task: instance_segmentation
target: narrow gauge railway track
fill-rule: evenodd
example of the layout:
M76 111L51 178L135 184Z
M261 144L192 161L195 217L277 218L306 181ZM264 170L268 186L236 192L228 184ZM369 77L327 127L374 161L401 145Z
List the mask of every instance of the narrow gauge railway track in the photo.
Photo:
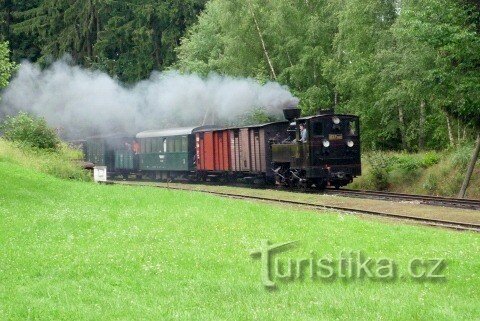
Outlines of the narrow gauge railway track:
M298 189L285 189L282 187L276 187L254 186L248 184L238 183L231 183L228 184L212 181L206 183L211 186L231 186L243 188L277 190L285 190L294 193L298 193L335 195L368 199L386 200L390 201L405 202L417 202L420 204L446 207L473 210L480 210L480 200L470 199L461 199L448 197L412 194L388 192L367 190L339 189L328 188L322 192L319 192L316 188ZM198 185L197 183L193 182L183 183L184 184Z
M399 193L375 191L343 189L337 190L331 189L327 189L325 193L330 194L352 197L379 199L383 199L397 201L417 201L422 204L431 205L477 210L480 210L480 200L468 199L461 199L445 197L436 196L420 195Z
M383 217L406 221L414 222L419 224L462 231L469 231L480 232L480 224L457 222L439 219L434 219L421 217L410 215L398 214L382 212L339 206L322 205L306 202L265 197L239 194L216 191L187 188L174 186L143 184L140 182L109 181L105 184L113 184L137 186L152 187L174 190L188 191L192 191L210 194L225 197L239 199L252 200L298 206L318 210L324 210L328 209L333 210L356 214L362 214L372 216Z

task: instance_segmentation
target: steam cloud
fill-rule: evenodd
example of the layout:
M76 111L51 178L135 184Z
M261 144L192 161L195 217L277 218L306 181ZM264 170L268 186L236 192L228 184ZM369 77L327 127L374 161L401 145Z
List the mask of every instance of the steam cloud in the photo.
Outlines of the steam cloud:
M263 85L252 79L242 79L212 74L205 78L192 74L181 74L175 71L162 73L154 72L149 79L128 87L104 73L69 65L66 60L60 60L44 71L34 64L27 62L22 64L17 74L3 94L2 107L9 113L24 111L44 117L50 125L61 128L68 137L80 137L86 133L104 134L110 132L142 130L188 125L201 125L207 110L215 113L218 118L231 121L254 108L260 108L273 115L279 115L283 108L298 104L298 99L292 96L288 89L276 83L270 82Z

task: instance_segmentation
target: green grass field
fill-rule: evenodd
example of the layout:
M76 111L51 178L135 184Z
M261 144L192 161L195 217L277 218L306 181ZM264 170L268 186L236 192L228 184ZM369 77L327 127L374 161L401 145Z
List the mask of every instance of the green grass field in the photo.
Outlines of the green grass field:
M0 320L252 320L478 320L480 316L480 235L364 219L354 216L331 213L317 213L218 197L192 192L177 192L150 188L95 185L91 183L60 180L0 159ZM263 239L278 243L298 240L298 246L280 255L284 258L310 257L313 250L318 256L335 256L343 250L361 250L374 258L387 257L395 260L402 266L413 258L447 258L444 281L416 281L408 278L386 281L363 279L344 281L339 279L279 281L276 291L266 290L260 280L261 262L252 258L249 253L258 247Z

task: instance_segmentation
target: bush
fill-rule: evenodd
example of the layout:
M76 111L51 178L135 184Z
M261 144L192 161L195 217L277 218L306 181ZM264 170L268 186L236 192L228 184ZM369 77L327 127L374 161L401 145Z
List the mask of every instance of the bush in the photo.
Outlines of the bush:
M437 191L438 187L438 176L432 173L429 173L427 176L425 181L422 186L428 193L433 193Z
M466 171L466 167L467 167L471 159L473 151L473 147L466 145L464 145L460 147L453 153L453 157L451 159L452 165L457 167L461 171Z
M419 161L415 156L415 155L406 154L396 158L396 166L405 174L410 174L415 172L420 166L421 165Z
M4 122L0 127L0 130L3 131L5 139L19 143L25 146L42 149L57 150L60 145L60 141L54 129L48 127L46 121L42 118L33 117L25 113L21 112L16 117L8 116Z
M426 168L430 167L439 163L441 159L441 156L437 153L433 151L429 151L431 152L426 153L423 159L422 166L422 167Z
M389 168L391 164L391 159L387 158L385 155L380 152L376 152L378 153L373 153L367 156L367 160L371 167L370 173L373 185L374 188L378 190L387 190L389 183Z

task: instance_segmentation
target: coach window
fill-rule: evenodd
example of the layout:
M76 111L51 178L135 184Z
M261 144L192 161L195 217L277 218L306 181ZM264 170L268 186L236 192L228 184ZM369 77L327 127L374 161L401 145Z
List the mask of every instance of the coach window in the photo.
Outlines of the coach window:
M156 145L157 139L155 138L151 138L151 151L152 153L156 153L157 151L157 146L156 148L157 143Z
M151 139L147 138L145 140L145 151L146 153L150 153L151 151L150 144L150 140Z
M182 136L182 146L181 151L183 152L187 152L188 150L188 141L187 136Z
M153 138L148 138L147 141L147 147L148 153L152 153L153 151Z
M312 132L313 136L323 136L323 123L321 122L314 122L312 125Z
M175 144L174 144L175 142L175 138L173 137L169 137L167 140L167 152L169 152L170 153L175 151L175 147L174 149Z
M181 148L181 137L176 137L174 141L174 151L176 152L180 152Z

